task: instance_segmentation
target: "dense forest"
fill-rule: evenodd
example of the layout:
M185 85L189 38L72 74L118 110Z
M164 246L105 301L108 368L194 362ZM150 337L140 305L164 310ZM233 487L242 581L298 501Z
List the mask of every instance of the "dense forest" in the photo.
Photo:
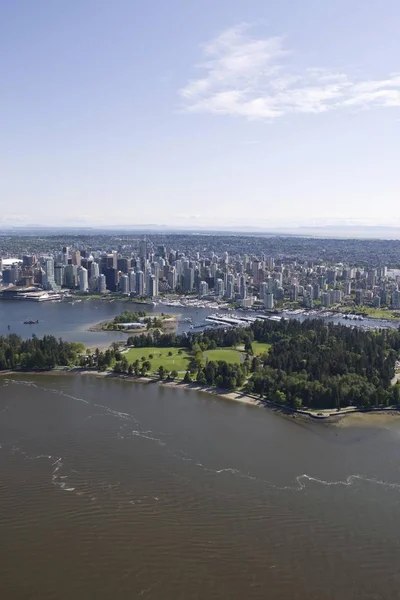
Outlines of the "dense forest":
M400 331L393 329L385 329L370 331L325 322L320 319L301 321L283 319L278 322L267 320L258 320L248 328L209 330L203 333L191 333L182 335L153 333L127 339L129 344L137 347L152 346L171 346L187 348L193 355L191 371L197 381L230 389L241 387L246 380L245 389L273 402L296 408L303 406L311 408L338 408L352 405L370 407L382 405L396 404L400 402L400 387L390 385L395 373L395 365L400 353ZM205 350L220 347L234 347L240 344L245 346L245 359L241 365L231 365L221 362L203 364L202 354ZM271 343L271 350L260 357L252 357L252 341Z
M26 370L46 370L51 369L57 366L67 366L76 364L79 355L83 349L82 344L66 342L53 336L45 336L40 339L33 335L32 338L24 340L15 334L11 334L7 336L0 336L0 371L17 369Z

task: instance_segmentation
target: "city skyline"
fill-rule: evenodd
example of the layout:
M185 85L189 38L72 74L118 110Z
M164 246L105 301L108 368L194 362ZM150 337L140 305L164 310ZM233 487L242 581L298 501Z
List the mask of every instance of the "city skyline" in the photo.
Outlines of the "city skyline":
M342 0L329 7L310 0L298 7L293 0L270 6L258 0L237 3L204 1L199 7L178 0L137 7L124 0L111 5L91 0L61 8L46 0L36 7L27 2L4 2L0 9L0 67L3 77L0 198L0 228L37 224L48 226L136 226L150 224L181 229L240 228L269 231L283 228L340 226L351 227L400 226L396 212L398 179L396 160L400 122L400 81L398 57L400 45L395 26L400 10L394 1L386 0L377 8L357 0L350 5Z

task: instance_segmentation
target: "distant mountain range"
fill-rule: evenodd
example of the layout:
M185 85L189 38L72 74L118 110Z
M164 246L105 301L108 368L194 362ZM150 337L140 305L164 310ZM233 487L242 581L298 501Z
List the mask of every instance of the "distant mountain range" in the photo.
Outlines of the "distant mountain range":
M245 226L237 227L233 226L219 227L190 227L149 224L125 226L92 226L67 226L61 227L33 224L22 226L3 226L0 230L0 234L27 235L44 234L48 235L64 233L89 234L134 233L183 233L187 232L203 234L226 234L269 236L283 236L345 238L374 239L400 239L400 226L393 226L345 225L336 224L319 226L275 227L268 228L264 227Z

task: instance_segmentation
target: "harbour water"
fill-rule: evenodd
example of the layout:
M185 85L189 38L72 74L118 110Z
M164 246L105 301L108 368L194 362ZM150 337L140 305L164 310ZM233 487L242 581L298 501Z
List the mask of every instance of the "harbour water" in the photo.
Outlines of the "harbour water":
M0 377L0 565L0 597L9 600L37 599L88 600L144 598L156 600L228 599L371 600L398 598L399 582L398 556L399 552L400 488L399 459L400 422L393 416L384 427L342 427L286 418L260 408L247 406L187 390L87 376L47 375Z
M193 308L172 307L159 304L155 307L131 302L90 300L83 300L74 303L70 302L40 302L18 301L0 301L0 335L15 333L23 337L30 337L33 333L39 337L46 335L53 335L69 341L77 341L91 347L109 345L112 341L127 340L127 334L116 332L95 332L89 331L90 326L106 320L110 320L125 310L136 311L145 311L149 313L183 314L183 318L189 318L197 322L203 321L212 310L201 308L197 309ZM189 324L182 321L178 327L178 331L189 330ZM38 324L32 325L27 325L23 323L26 319L39 320Z
M112 302L92 299L75 302L52 302L0 301L0 335L6 335L11 332L24 337L30 337L33 333L40 337L44 335L54 335L69 341L76 341L92 347L109 345L112 341L122 341L127 339L126 334L117 332L93 332L88 330L91 326L102 321L110 320L125 310L137 311L144 310L149 313L157 314L162 312L181 316L177 331L190 331L191 324L196 325L204 324L206 317L216 312L214 308L177 307L160 304L154 307L130 302L114 301ZM366 318L362 321L348 321L342 317L326 317L326 320L346 325L367 328L392 327L399 327L400 321L386 321ZM301 320L308 318L317 318L301 314L284 313L286 318L295 318ZM38 320L37 324L27 325L23 322L29 319ZM257 313L239 312L240 316ZM236 314L231 312L224 314L231 316Z

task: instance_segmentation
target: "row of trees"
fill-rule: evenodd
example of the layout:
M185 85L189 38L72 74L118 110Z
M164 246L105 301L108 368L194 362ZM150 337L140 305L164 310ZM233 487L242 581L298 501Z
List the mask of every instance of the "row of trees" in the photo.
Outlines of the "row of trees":
M114 317L113 322L115 324L135 322L137 322L141 319L145 318L146 316L146 312L142 311L133 312L131 311L125 311L122 313Z
M72 342L66 342L53 336L47 335L40 339L34 335L29 339L24 340L15 334L0 337L0 371L9 369L34 370L44 370L51 369L57 366L72 366L78 363L80 354L84 349L83 345Z

